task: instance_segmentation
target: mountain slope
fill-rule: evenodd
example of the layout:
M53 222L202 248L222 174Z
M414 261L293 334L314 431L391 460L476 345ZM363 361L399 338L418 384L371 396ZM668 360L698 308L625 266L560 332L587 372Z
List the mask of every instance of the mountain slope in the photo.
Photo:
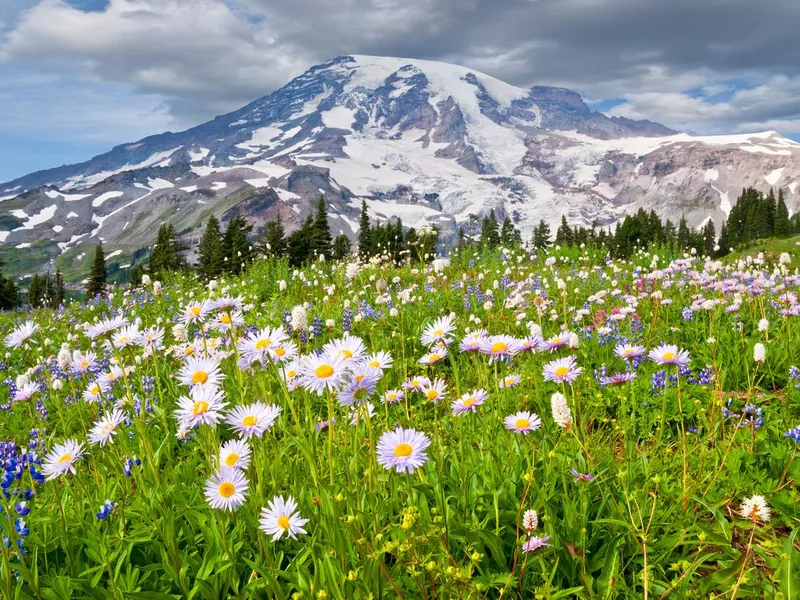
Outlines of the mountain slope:
M366 198L374 218L400 217L406 226L438 225L445 237L454 235L458 224L469 228L477 217L493 208L501 215L510 215L526 235L541 218L555 223L564 213L573 224L612 224L627 212L644 207L676 220L683 213L694 226L711 216L719 225L742 186L781 187L792 210L800 208L800 145L773 132L732 136L695 136L677 133L655 122L610 118L589 109L577 94L566 89L537 86L524 90L461 66L429 61L385 57L343 56L312 68L276 91L240 109L183 132L161 134L115 148L84 163L37 172L0 186L0 251L15 274L31 273L55 260L73 264L95 240L103 240L112 258L123 265L152 240L159 224L167 219L191 242L210 213L226 219L239 210L259 224L280 215L289 230L301 222L320 193L326 197L333 231L355 235L361 198Z

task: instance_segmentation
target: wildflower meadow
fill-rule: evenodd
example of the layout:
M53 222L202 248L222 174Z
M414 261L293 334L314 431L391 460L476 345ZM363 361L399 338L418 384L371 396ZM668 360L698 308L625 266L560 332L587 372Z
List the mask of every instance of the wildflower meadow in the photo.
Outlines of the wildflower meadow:
M242 275L205 283L192 274L173 275L66 307L0 314L4 348L0 394L2 542L0 598L60 599L381 598L800 598L798 558L800 387L800 275L790 267L791 257L715 260L641 250L625 261L586 247L453 252L449 259L398 265L390 261L322 260L298 270L279 260L258 260Z

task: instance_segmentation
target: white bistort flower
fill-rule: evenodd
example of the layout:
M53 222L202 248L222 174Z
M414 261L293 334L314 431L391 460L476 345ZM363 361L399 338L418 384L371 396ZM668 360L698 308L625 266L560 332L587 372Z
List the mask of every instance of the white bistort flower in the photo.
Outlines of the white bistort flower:
M743 517L756 521L759 520L765 523L770 520L770 510L765 498L761 495L755 495L744 500L741 507L740 511Z
M566 428L570 428L573 422L573 418L571 410L564 395L556 391L551 397L551 407L553 419L560 427Z

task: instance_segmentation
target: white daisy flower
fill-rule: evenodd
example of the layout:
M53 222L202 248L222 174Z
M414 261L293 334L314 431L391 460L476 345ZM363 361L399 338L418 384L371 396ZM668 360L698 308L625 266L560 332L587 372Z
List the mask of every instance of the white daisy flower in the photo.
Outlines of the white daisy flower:
M191 389L191 397L181 396L178 400L179 407L174 413L179 422L190 427L203 424L207 424L213 427L222 417L221 411L227 406L223 392L206 386L196 386Z
M282 411L281 407L274 405L268 405L262 402L256 402L250 405L234 407L226 416L225 422L230 425L236 430L237 434L243 437L261 437L263 433L271 428Z
M116 408L101 419L93 426L88 435L90 443L104 445L108 442L113 442L113 437L116 433L116 428L125 421L126 416L124 412L118 408Z
M219 462L220 466L224 466L244 470L248 468L251 457L251 450L247 442L243 440L230 440L222 445L219 456Z
M75 474L75 462L83 456L83 444L73 439L69 439L61 444L55 445L51 451L45 458L42 470L48 481L56 478L68 472Z
M266 534L272 536L273 542L278 540L285 534L293 539L297 539L297 534L307 534L307 532L303 527L309 520L301 518L297 512L297 503L291 496L286 499L282 496L276 496L269 503L268 507L261 510L260 529Z
M220 509L233 512L245 502L248 491L249 482L241 470L224 466L219 469L212 477L207 480L205 488L205 496L208 503L213 509Z

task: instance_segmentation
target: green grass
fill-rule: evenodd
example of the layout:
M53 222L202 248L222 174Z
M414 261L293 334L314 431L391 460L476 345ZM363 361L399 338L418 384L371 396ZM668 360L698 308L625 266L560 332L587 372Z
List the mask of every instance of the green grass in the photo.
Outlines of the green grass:
M3 438L44 454L68 438L87 444L72 473L38 484L24 467L0 501L10 518L0 522L14 549L21 538L26 554L0 547L0 597L106 599L327 598L796 598L800 468L786 431L800 424L800 396L789 374L800 358L800 329L794 317L782 316L778 285L748 293L749 277L728 293L715 283L737 276L731 270L706 272L700 260L646 277L652 257L645 253L607 265L602 254L572 248L533 260L523 252L455 255L444 274L423 266L318 264L296 271L283 262L258 262L242 277L221 277L214 292L188 274L168 277L159 296L150 285L101 303L73 303L67 311L0 315L0 329L8 333L24 316L41 326L25 347L9 350L4 365L11 382L24 373L42 386L32 400L16 402L0 412ZM240 297L247 327L279 327L286 313L305 305L310 331L288 333L304 357L348 333L361 339L368 353L384 351L394 358L367 398L375 408L351 424L352 412L332 394L288 386L274 364L237 366L248 345L231 345L246 331L218 332L211 312L204 325L175 326L193 301ZM187 356L207 354L218 360L227 409L260 401L282 409L272 428L248 441L251 452L246 499L234 512L211 509L203 492L218 467L220 446L236 437L236 430L224 422L182 430L174 412L189 389L178 380ZM568 328L580 335L578 347L519 353L510 360L491 362L485 354L457 349L468 328L526 338L529 322L539 325L548 339ZM626 372L626 362L614 354L615 343L626 340L652 348L668 342L688 351L691 372L670 383L677 368L645 360L631 368L638 376L626 384L602 387L594 372ZM89 339L83 326L114 314L165 330L164 347L150 353L137 345L118 349L104 338ZM422 465L411 474L388 470L378 461L377 446L397 426L422 432L430 442ZM308 534L274 541L258 528L262 510L278 495L295 497ZM455 326L448 357L429 366L419 362L430 351L419 339L429 323L452 312ZM410 389L399 403L383 403L382 396L419 374L446 383L445 399L437 403ZM94 351L103 362L91 373L65 375L57 366L63 343L71 350ZM127 417L107 445L88 444L87 435L114 405ZM583 371L571 385L547 381L542 373L551 360L573 356ZM769 522L750 520L739 513L744 498L763 494L773 513ZM97 404L79 398L114 364L125 366ZM524 436L509 430L503 420L520 411L536 413L542 426ZM472 413L454 416L450 403L479 388L489 395ZM18 494L34 488L24 537L14 527ZM554 419L550 404L555 393L563 393L574 421L565 429ZM537 510L539 525L533 533L523 530L524 511ZM528 554L522 549L531 536L548 536L548 544ZM754 344L766 344L766 362L753 363ZM108 498L116 507L104 520L95 516ZM518 374L520 385L501 388L500 379ZM135 456L142 461L126 476L123 463ZM375 291L379 278L388 282L387 297ZM0 405L9 402L10 387L2 387ZM14 452L0 448L5 465ZM756 427L749 404L763 420Z
M800 244L800 235L787 238L773 238L760 241L755 243L746 249L734 252L722 259L727 263L731 263L743 258L751 257L756 258L760 253L764 254L766 260L777 263L779 258L782 253L789 253L791 261L787 266L792 269L800 267L800 260L798 260L798 244Z

